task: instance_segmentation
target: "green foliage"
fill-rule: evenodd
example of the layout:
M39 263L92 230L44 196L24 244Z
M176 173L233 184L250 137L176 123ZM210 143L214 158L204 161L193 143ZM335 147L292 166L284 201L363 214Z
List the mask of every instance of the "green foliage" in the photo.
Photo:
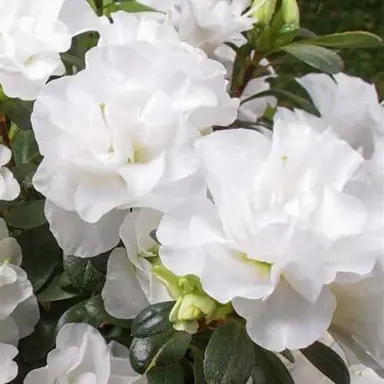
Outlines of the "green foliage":
M343 0L339 1L329 0L311 0L309 1L301 0L299 5L301 10L301 25L315 31L319 34L328 34L338 32L344 32L350 30L365 30L384 37L384 25L382 21L382 16L384 13L384 2L381 0ZM384 53L383 49L377 48L375 49L362 49L350 51L346 51L342 53L345 63L345 70L351 74L362 77L367 80L375 80L376 74L383 71Z
M173 302L164 302L155 304L145 309L136 316L132 323L131 330L132 336L142 338L152 336L170 329L172 328L172 324L169 320L169 316L172 309L175 303Z
M204 372L208 384L230 384L234 383L245 384L251 375L253 364L254 366L254 349L253 344L246 331L242 322L233 320L216 329L211 338L205 351L204 364Z

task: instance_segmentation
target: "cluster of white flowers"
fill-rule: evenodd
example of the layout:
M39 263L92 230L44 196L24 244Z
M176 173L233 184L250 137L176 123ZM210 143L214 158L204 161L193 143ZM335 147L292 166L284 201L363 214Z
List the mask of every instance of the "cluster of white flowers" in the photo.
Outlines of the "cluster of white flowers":
M0 384L7 383L16 377L18 371L17 366L13 361L18 353L17 347L19 339L27 336L33 332L34 328L38 321L40 316L37 300L33 293L33 288L24 270L20 267L22 260L22 254L20 246L15 239L9 236L9 232L3 219L0 219Z
M257 121L269 106L275 108L278 101L271 96L246 102L247 96L270 89L265 76L250 81L240 98L231 98L228 91L228 72L219 58L225 43L243 44L241 33L250 29L255 22L249 0L184 0L140 1L156 11L134 14L119 12L99 19L85 0L40 0L31 2L0 0L0 83L7 96L36 100L32 116L33 129L43 160L33 178L34 188L46 197L45 213L51 230L65 254L89 258L111 250L106 281L102 294L107 312L118 318L131 319L150 304L176 299L179 306L171 313L178 327L193 332L200 316L214 317L218 310L233 310L245 319L248 333L252 340L270 351L305 348L329 332L344 349L348 363L362 363L384 376L384 335L382 331L384 290L384 112L373 86L348 75L311 74L296 80L306 89L321 116L315 116L303 111L278 107L274 119L273 133L242 128L227 129L236 119ZM113 384L147 381L132 370L125 347L115 344L107 346L101 335L91 326L70 324L60 330L55 348L48 356L47 365L28 374L25 384L67 382ZM18 372L13 360L18 340L32 332L39 316L37 302L25 272L20 268L21 250L0 221L0 384L12 380ZM73 36L92 29L100 34L99 44L86 53L86 68L78 73L47 82L51 76L65 74L59 54L68 50ZM3 167L11 158L10 149L0 146L2 201L15 199L21 190L8 169ZM174 288L184 276L195 279L190 293ZM200 310L188 319L183 301L186 296ZM294 370L298 382L312 374L299 367ZM376 374L369 370L359 382L376 382ZM122 241L125 247L114 248Z

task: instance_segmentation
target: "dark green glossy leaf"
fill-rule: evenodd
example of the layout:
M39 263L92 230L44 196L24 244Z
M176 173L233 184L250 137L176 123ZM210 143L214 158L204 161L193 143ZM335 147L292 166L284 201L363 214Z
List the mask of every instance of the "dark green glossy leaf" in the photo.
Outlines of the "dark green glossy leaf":
M166 331L146 338L134 338L130 348L130 359L132 366L136 372L142 374L154 367L166 367L179 362L186 352L190 344L191 339L191 335L185 332L181 332L170 329Z
M306 348L301 350L303 354L315 367L336 384L350 384L351 381L349 371L346 365L341 357L334 351L330 348L320 342L316 342L310 346Z
M185 381L184 372L182 367L179 363L172 366L165 368L154 368L149 371L147 375L148 384L183 384Z
M283 363L274 353L266 350L254 344L255 362L252 371L252 378L254 384L294 384L292 377Z
M305 44L311 44L324 46L326 47L339 49L346 48L364 48L379 47L383 45L383 40L378 36L372 33L363 31L351 31L349 32L337 33L329 35L321 36L304 41Z
M213 333L214 332L210 329L206 329L208 330L201 331L193 335L192 341L192 345L193 343L199 349L204 352L206 348Z
M132 341L132 337L129 329L111 325L112 326L106 325L108 326L103 326L99 329L103 336L106 340L107 342L114 341L115 341L127 347L128 349L130 346Z
M47 224L39 227L23 231L17 238L23 252L23 258L22 267L27 272L29 280L31 281L36 293L48 280L51 276L55 268L61 263L62 253Z
M43 288L38 295L39 301L43 302L47 302L64 300L78 296L78 294L73 292L68 291L62 288L62 276L59 275L54 277L52 281L48 285L48 286Z
M32 229L40 226L46 223L46 218L44 212L45 200L31 200L31 201L21 202L14 206L4 213L4 218L8 225L20 229Z
M241 322L233 320L215 330L209 342L205 352L204 363L204 373L208 384L245 384L249 378L254 364L254 349L253 344L245 330L244 326Z
M326 48L319 46L298 43L294 43L280 48L280 49L302 61L311 66L323 72L331 74L335 74L341 72L343 69L343 63L341 58L334 52Z
M58 321L56 329L57 333L65 324L72 323L86 323L91 325L95 327L99 327L104 320L104 312L99 309L91 305L91 307L87 306L88 301L84 301L77 304L65 311Z
M138 314L132 323L131 332L134 337L148 337L172 328L172 325L169 320L169 315L174 305L174 301L170 302L164 302L155 304L150 306L146 308Z
M204 374L204 359L203 352L196 349L196 351L194 348L193 355L194 360L193 363L194 383L197 384L206 384L206 382Z
M101 296L95 296L87 300L79 303L70 308L63 314L58 322L57 327L58 332L64 324L71 323L80 323L82 322L87 323L95 327L99 327L108 324L113 324L113 325L129 327L131 321L116 319L109 315L105 310Z
M80 293L100 293L105 283L105 275L93 266L91 259L80 258L73 256L64 256L63 263L64 269L71 282L73 288Z

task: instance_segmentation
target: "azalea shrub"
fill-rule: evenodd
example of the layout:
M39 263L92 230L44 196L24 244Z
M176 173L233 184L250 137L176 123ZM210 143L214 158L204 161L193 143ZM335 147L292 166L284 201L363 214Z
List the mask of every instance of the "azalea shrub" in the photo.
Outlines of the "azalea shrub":
M381 49L381 38L366 31L347 31L321 36L300 25L300 10L295 0L124 0L0 0L0 207L0 384L130 384L231 384L384 383L384 111L374 85L343 73L342 51L363 48Z

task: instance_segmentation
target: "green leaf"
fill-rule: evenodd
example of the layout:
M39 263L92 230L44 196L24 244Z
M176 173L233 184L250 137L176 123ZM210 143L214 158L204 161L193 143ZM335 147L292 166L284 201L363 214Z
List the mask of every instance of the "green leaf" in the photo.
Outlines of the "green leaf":
M298 107L308 112L317 116L320 116L318 111L314 105L309 101L304 98L293 93L289 91L281 89L272 88L266 91L261 92L257 94L250 96L242 101L241 104L244 104L252 100L263 97L274 96L280 99L287 100L292 103L294 107Z
M34 175L38 167L38 165L37 164L29 163L18 164L17 166L12 168L12 172L13 172L15 177L20 184L27 187L33 187L32 182L33 175Z
M320 46L305 44L297 43L289 45L279 48L279 50L282 50L291 55L311 66L323 72L331 74L335 74L341 72L343 68L343 63L341 58L334 52L328 49L324 48Z
M303 43L308 44L320 45L326 47L339 49L346 48L364 48L379 47L383 45L383 40L378 36L372 33L363 31L349 31L351 32L337 33L318 37L303 41Z
M331 380L336 384L350 384L351 381L349 371L346 365L341 357L334 351L330 348L320 342L316 342L305 349L301 349L301 351L306 358L320 371Z
M72 286L77 292L82 293L100 293L105 283L105 275L95 268L92 263L90 259L79 258L74 256L65 256L63 259L63 266L66 273L70 280Z
M208 384L221 384L246 383L250 376L254 362L254 351L253 344L248 335L242 323L238 321L231 321L226 324L216 329L211 338L205 351L204 366L204 372Z
M62 279L62 275L54 277L47 287L46 287L37 295L40 302L48 302L64 300L78 296L78 294L64 290L61 283Z
M251 376L254 384L268 384L272 383L277 384L295 384L289 372L283 362L272 352L266 350L260 347L261 346L254 345L254 350L255 362L253 367Z
M64 325L68 323L79 323L84 322L96 327L103 325L109 324L114 325L125 328L129 327L131 323L131 320L117 319L109 315L106 311L104 307L103 301L100 295L92 297L88 300L80 302L67 310L61 317L57 325L57 331Z
M23 101L19 99L8 99L0 103L0 113L6 114L19 128L27 130L32 128L30 117L33 109L34 102L28 101Z
M18 131L12 144L12 148L15 159L17 165L24 164L28 164L35 160L39 158L40 155L38 147L34 134L32 130L27 130L23 131Z
M77 304L66 310L60 318L57 324L56 331L57 333L65 324L72 323L86 323L91 325L95 327L99 327L104 320L104 311L99 307L93 305L92 299L89 301L84 301Z
M204 374L204 362L203 353L200 351L194 348L193 353L194 358L193 363L194 383L197 384L206 384L206 382Z
M131 332L134 337L142 338L152 336L156 334L160 333L172 328L172 324L169 320L169 315L175 303L174 301L170 302L164 302L155 304L150 306L146 308L138 314L132 323Z
M116 341L121 344L127 347L128 349L130 346L132 341L132 337L128 328L124 328L116 326L107 326L105 327L101 327L100 331L107 342L114 341Z
M182 366L180 364L176 364L172 366L165 368L154 368L150 370L147 374L148 384L181 384L185 382L184 373Z
M23 231L17 238L17 240L22 248L23 256L22 266L28 275L29 280L31 281L35 292L37 292L48 280L51 276L54 270L61 262L62 252L49 229L48 225L44 225L32 229Z
M167 367L180 361L188 349L191 339L191 335L185 332L181 332L170 329L166 331L146 338L134 338L130 348L130 359L133 369L138 373L143 374L154 367Z
M15 228L22 229L32 229L40 226L46 223L46 218L44 212L45 200L31 200L31 201L21 202L4 213L4 218L8 225Z
M121 10L121 11L125 11L130 13L141 12L155 12L157 11L150 7L140 3L138 1L132 0L127 0L125 1L119 1L114 3L108 4L104 7L104 15L109 15L114 12Z

